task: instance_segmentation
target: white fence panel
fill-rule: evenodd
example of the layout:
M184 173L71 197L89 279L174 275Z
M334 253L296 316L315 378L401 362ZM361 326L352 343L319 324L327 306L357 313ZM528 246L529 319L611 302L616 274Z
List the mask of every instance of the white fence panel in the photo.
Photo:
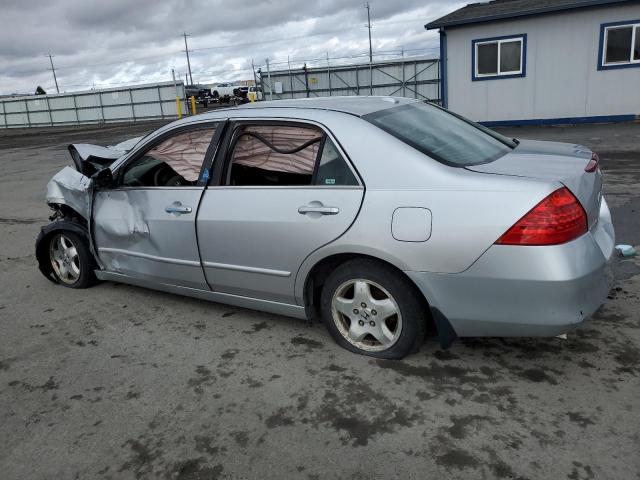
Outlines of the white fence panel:
M177 117L176 96L184 103L184 83L164 82L160 83L73 93L0 99L0 127L54 126L75 123L126 122ZM183 107L183 112L187 110Z

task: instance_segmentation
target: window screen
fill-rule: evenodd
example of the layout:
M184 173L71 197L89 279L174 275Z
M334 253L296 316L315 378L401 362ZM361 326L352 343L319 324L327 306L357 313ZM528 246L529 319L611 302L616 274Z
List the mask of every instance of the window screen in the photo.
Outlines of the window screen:
M215 126L209 128L179 133L163 141L150 149L143 155L127 166L123 178L122 186L135 186L148 187L171 186L191 186L196 184L199 176L205 155L215 131Z
M231 160L228 184L239 186L282 186L311 185L317 157L323 136L321 131L311 128L282 125L258 125L245 127L237 134Z
M515 42L503 42L500 46L500 72L503 73L520 71L521 65L521 44L520 40Z
M490 43L488 44L484 44L478 45L478 56L477 60L478 66L478 74L482 75L489 74L498 74L498 43Z
M615 28L611 28L607 30L605 63L610 63L629 62L631 58L631 45L633 34L633 26L627 26L629 27Z

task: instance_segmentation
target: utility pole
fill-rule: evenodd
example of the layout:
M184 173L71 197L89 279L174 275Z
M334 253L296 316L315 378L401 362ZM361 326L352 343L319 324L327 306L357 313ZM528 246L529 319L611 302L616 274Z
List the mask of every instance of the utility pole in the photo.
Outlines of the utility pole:
M255 67L254 65L254 61L252 58L251 62L253 74L254 80L254 84L256 88L256 94L258 90L258 88L257 90L258 84Z
M51 65L51 69L53 74L55 84L57 93L60 93L56 76L55 70L52 59L52 56L49 52L48 56L50 60Z
M367 10L367 21L368 21L367 25L368 29L369 45L369 55L370 63L372 63L372 49L371 28L370 10L370 6L368 2L367 1L364 6Z
M266 63L267 73L269 84L269 101L273 100L273 93L271 77L270 69L269 60L270 59L266 58ZM264 96L264 91L263 94Z
M290 87L290 92L292 100L294 98L293 89L293 80L292 76L290 59L289 55L287 56L288 72Z
M370 81L370 96L373 92L373 84L372 79L373 81L372 62L372 49L371 30L370 7L369 2L366 2L364 6L367 11L367 18L368 24L367 22L369 41L369 59Z
M190 84L193 84L193 80L192 77L190 64L189 51L187 43L187 36L191 36L184 32L183 33L185 45L185 51L187 60L189 77L190 79Z

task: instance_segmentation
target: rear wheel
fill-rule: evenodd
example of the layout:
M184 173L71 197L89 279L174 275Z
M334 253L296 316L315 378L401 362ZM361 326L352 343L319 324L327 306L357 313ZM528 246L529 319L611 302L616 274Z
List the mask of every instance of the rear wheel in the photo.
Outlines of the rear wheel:
M329 331L338 344L353 352L380 358L399 359L417 350L420 346L424 338L426 323L426 304L413 284L401 274L390 267L381 263L366 259L359 259L347 262L338 267L329 277L323 287L321 302L322 317Z
M64 286L71 288L86 288L96 283L96 278L94 273L95 263L86 240L77 234L69 231L61 231L50 236L48 245L49 259L53 273L59 283Z

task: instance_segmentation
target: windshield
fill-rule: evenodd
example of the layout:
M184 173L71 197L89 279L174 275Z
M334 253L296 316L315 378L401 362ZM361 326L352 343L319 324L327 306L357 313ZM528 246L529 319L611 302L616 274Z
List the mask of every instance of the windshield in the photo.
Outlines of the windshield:
M512 141L490 130L434 105L422 103L413 103L384 110L363 116L364 119L434 159L451 166L461 167L491 162L511 151L517 145Z

